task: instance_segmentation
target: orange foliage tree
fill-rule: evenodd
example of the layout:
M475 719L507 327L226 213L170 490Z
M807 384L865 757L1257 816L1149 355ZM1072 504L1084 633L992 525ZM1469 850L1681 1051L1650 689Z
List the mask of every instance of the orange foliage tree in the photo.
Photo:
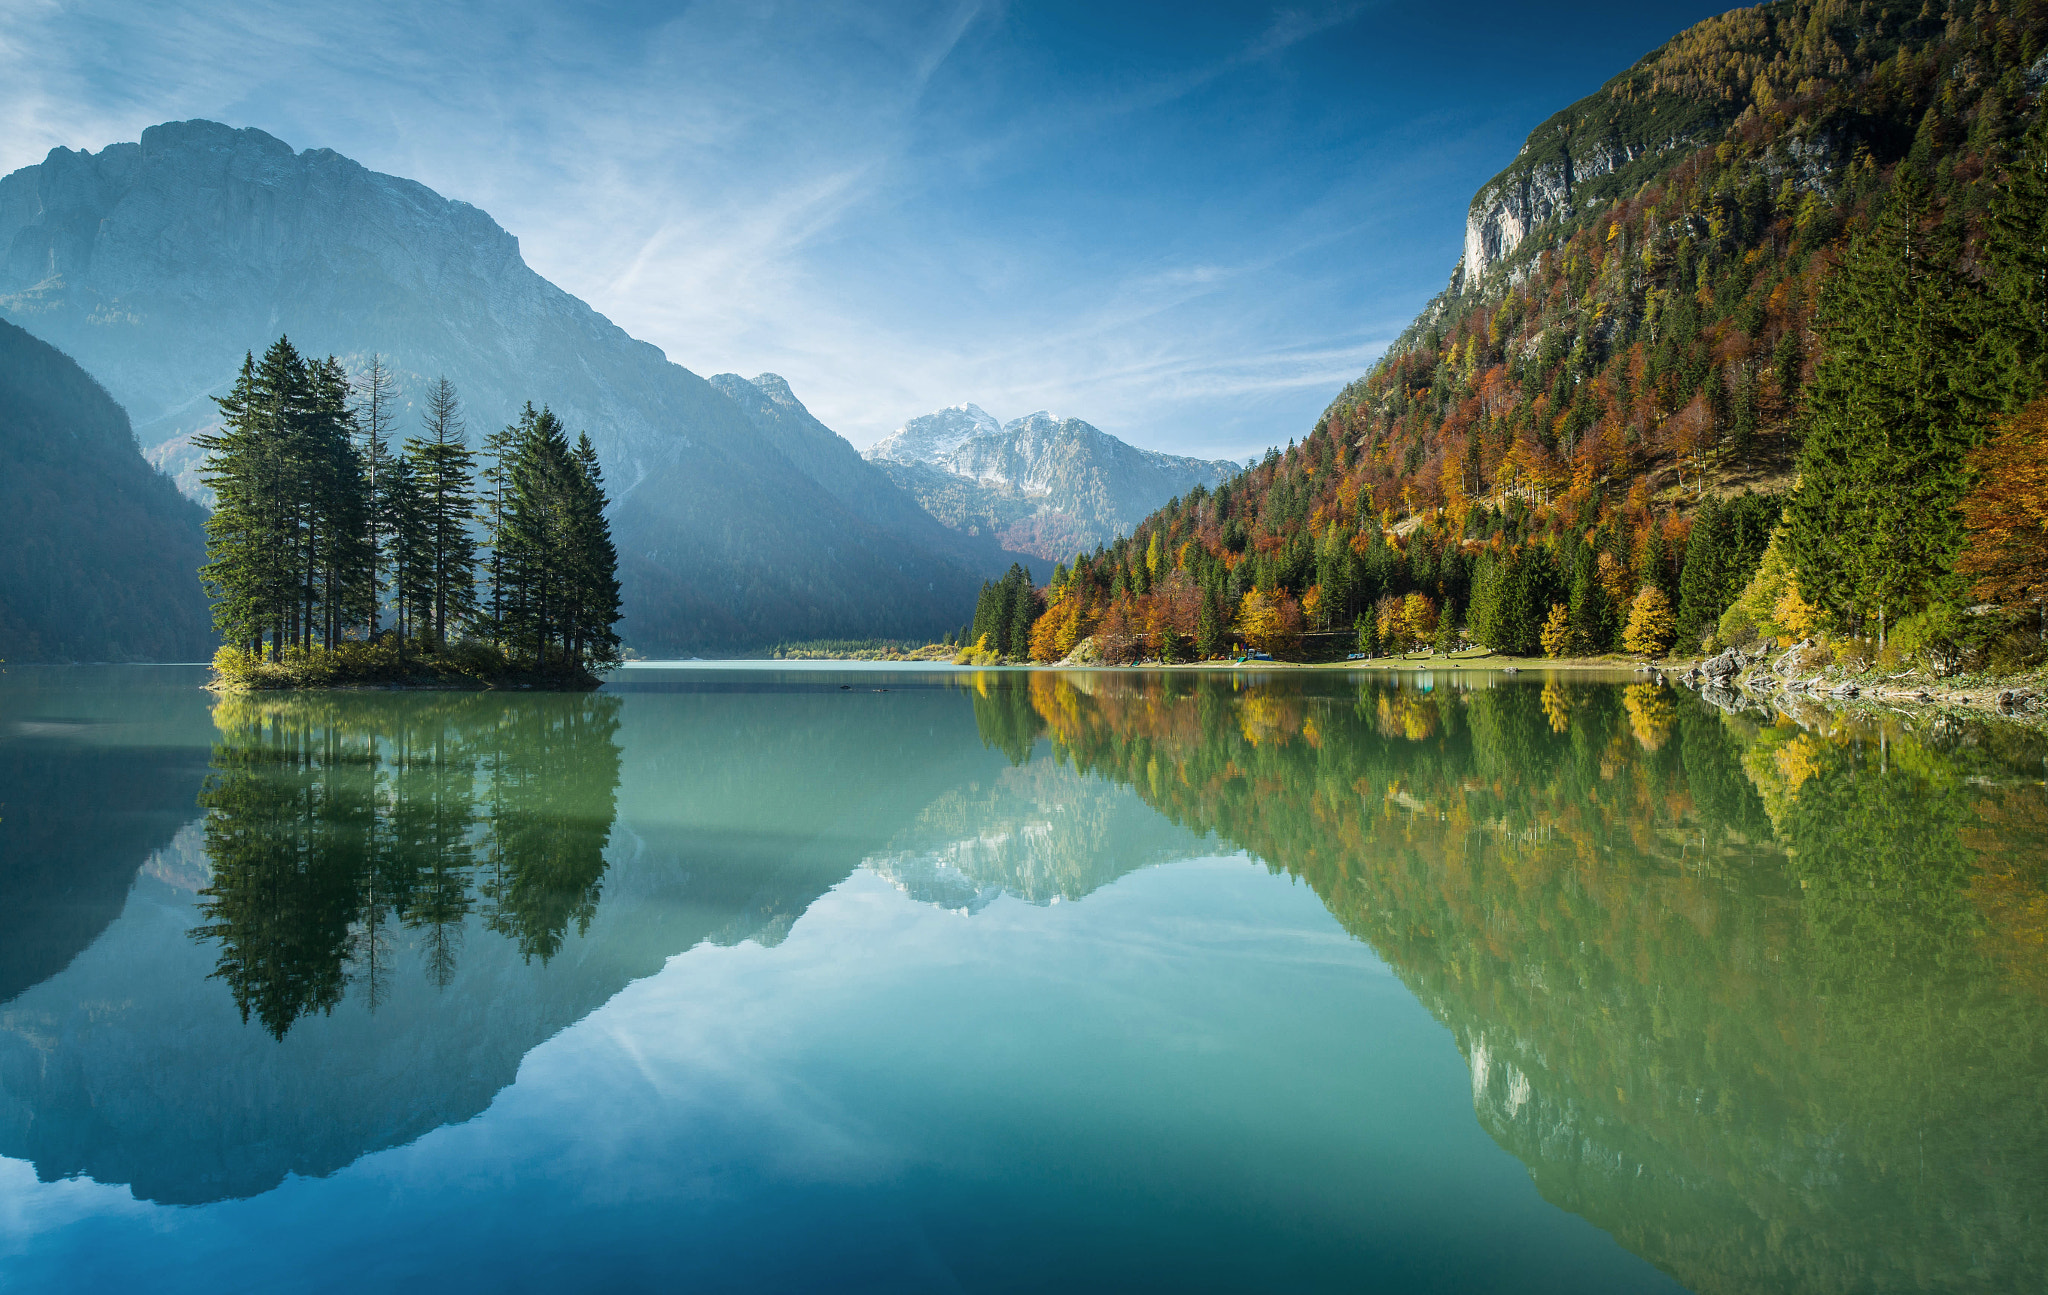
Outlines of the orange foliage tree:
M1969 457L1978 482L1960 505L1969 543L1957 564L1958 572L1975 578L1973 597L2007 606L2039 605L2048 616L2048 397L2041 398L2005 420L1991 438Z

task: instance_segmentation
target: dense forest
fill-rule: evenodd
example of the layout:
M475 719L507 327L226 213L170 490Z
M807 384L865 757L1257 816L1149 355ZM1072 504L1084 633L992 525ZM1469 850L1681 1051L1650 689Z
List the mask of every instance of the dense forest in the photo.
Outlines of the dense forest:
M190 577L203 552L203 513L145 461L135 444L127 415L99 384L68 357L13 325L0 320L0 659L22 662L201 660L211 651L205 599Z
M1557 159L1603 151L1618 164L1564 197L1517 245L1482 266L1468 265L1372 370L1341 393L1307 435L1220 488L1190 492L1030 593L1025 633L1008 605L987 653L1059 661L1082 642L1102 661L1216 655L1238 642L1282 653L1309 645L1373 652L1475 643L1518 654L1687 653L1768 637L1825 636L1845 658L2010 668L2039 659L2048 611L2048 546L2042 536L2048 407L2037 405L2048 360L2048 121L2040 111L2048 6L1784 0L1712 19L1690 29L1545 126L1474 210Z
M514 672L582 681L619 660L619 591L602 474L587 434L572 446L559 419L528 404L518 422L485 438L482 472L468 443L459 398L444 378L427 391L420 432L396 444L394 385L375 357L354 384L335 358L308 361L282 337L259 360L249 355L230 394L219 399L223 425L204 439L206 482L217 500L207 524L207 563L200 573L214 596L214 623L226 640L215 666L230 683L288 685L435 674L482 679Z

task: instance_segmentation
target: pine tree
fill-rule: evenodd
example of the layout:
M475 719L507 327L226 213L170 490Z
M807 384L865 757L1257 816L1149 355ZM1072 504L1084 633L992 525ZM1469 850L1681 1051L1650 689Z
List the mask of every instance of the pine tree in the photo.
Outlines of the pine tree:
M551 652L559 640L567 592L559 557L566 546L571 485L578 476L561 423L545 408L536 412L530 403L524 409L514 437L507 475L507 496L497 553L501 604L499 633L504 644L527 656L538 668L549 669Z
M401 644L427 636L433 598L431 555L417 471L410 457L394 456L387 461L382 478L382 497L377 511L385 542L394 616L393 626Z
M621 615L616 550L605 514L608 504L597 454L587 434L580 434L572 455L577 471L569 507L566 562L568 567L569 647L572 657L589 670L618 665L620 643L614 628Z
M364 583L363 515L367 505L341 368L332 358L309 364L281 337L259 362L249 356L229 396L221 399L222 428L199 443L208 452L203 471L221 506L209 521L209 560L201 575L218 599L217 624L230 643L256 651L266 637L273 658L286 648L338 643L361 600Z
M361 461L369 499L382 500L388 491L384 477L395 457L392 429L395 423L399 395L395 378L374 352L356 381L357 428L361 438ZM379 631L385 554L388 539L382 515L373 507L367 519L365 538L370 556L367 626L368 635L374 639Z
M276 622L283 580L277 473L268 412L259 390L254 357L249 353L229 395L216 400L223 416L219 430L196 440L206 453L201 478L214 495L215 505L206 522L208 562L199 572L212 598L214 624L227 642L251 651L260 647L263 636Z
M428 389L423 415L423 435L407 440L406 455L419 509L419 541L424 550L426 589L422 630L437 644L446 644L452 626L464 625L474 613L477 548L470 524L474 509L474 456L465 443L465 429L455 388L444 376Z
M1035 611L1035 595L1029 576L1020 565L1013 564L1012 572L1015 578L1011 582L1007 620L1007 639L1003 651L1006 656L1019 661L1028 661L1030 657L1029 637Z
M1609 651L1614 645L1617 616L1613 605L1599 581L1597 573L1598 545L1591 543L1579 545L1568 604L1568 620L1574 632L1574 651L1580 655L1595 655Z
M487 621L488 634L494 640L502 641L505 623L503 554L505 543L505 529L511 494L511 462L520 425L514 424L495 431L486 438L483 447L486 465L481 475L484 487L479 498L477 514L488 556L484 573L488 589L487 605L479 610Z
M1989 289L1984 319L1978 332L1987 369L1994 376L1996 401L2002 412L2012 413L2048 388L2048 114L2037 110L2002 185L1995 188L1983 243Z
M1957 269L1959 241L1948 227L1929 224L1925 187L1908 171L1899 178L1875 230L1855 241L1840 272L1830 280L1821 301L1822 356L1807 390L1804 441L1799 460L1800 482L1788 514L1788 540L1802 594L1853 621L1874 616L1881 641L1889 623L1960 591L1951 569L1964 539L1956 506L1968 484L1965 456L1979 438L1987 407L1978 375L1958 358L1968 354L1969 286Z
M1227 618L1223 613L1220 594L1214 586L1205 588L1198 614L1195 650L1198 658L1209 659L1221 656L1227 647Z

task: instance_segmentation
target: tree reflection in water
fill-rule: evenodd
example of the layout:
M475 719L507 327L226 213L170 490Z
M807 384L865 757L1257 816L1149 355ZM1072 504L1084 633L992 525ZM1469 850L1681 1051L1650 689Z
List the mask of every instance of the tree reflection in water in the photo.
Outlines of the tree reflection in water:
M214 976L226 981L245 1022L253 1016L279 1039L307 1012L331 1012L354 982L374 1009L390 976L394 927L422 936L428 978L449 984L470 917L517 944L524 958L547 960L558 951L571 926L583 931L596 911L619 779L618 698L602 695L404 694L232 695L215 707L214 771L200 797L212 875L193 936L220 945Z
M2048 1259L2048 827L2039 739L2006 727L1887 727L1810 717L1806 726L1733 717L1663 686L1474 679L1425 691L1396 679L1043 672L985 680L975 706L988 740L1017 756L1047 738L1054 759L1122 781L1174 821L1234 843L1311 885L1348 931L1371 944L1455 1036L1470 1065L1476 1113L1494 1138L1525 1162L1546 1197L1590 1219L1697 1291L2024 1287Z

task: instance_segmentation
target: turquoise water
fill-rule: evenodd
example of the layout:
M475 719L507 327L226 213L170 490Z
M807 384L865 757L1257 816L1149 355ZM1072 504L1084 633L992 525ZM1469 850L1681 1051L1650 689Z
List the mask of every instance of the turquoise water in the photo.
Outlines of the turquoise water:
M1654 1290L2039 1289L2048 1185L2048 857L2039 742L2012 729L1861 727L1730 715L1655 686L1491 676L1166 675L705 667L629 670L593 697L351 693L216 701L190 669L9 670L0 680L0 1285L9 1290Z

